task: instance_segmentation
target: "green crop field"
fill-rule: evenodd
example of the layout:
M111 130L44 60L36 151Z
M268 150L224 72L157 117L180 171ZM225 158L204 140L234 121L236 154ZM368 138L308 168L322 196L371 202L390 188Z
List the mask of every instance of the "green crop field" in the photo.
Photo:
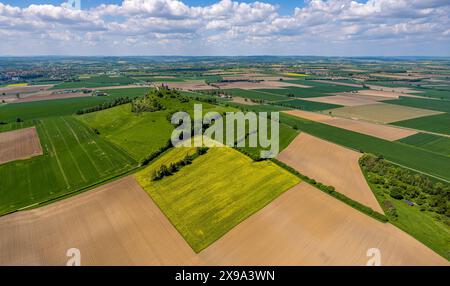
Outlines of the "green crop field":
M137 173L136 177L139 182L186 240L195 252L199 252L214 242L242 221L265 206L278 196L298 183L300 179L269 161L254 162L249 158L235 150L228 148L211 148L208 153L195 159L192 164L182 168L176 173L159 181L151 181L151 172L162 163L175 162L184 156L188 151L184 148L175 148L167 153L147 168Z
M126 85L131 84L137 81L133 79L128 77L119 76L115 77L109 76L93 76L91 77L81 78L77 81L71 82L64 82L54 86L52 89L59 89L82 88L92 88L112 86Z
M342 107L341 105L337 105L333 104L318 102L309 101L298 99L293 99L295 100L290 100L286 101L286 100L274 102L269 103L272 104L289 108L291 108L309 111L319 111L336 108Z
M424 92L417 95L433 98L436 98L441 99L450 100L450 90L432 88L422 87L417 87L416 90Z
M411 145L428 150L434 152L450 156L450 138L431 134L423 133L419 133L400 140L398 141L400 142Z
M0 165L1 178L0 183L0 215L30 205L50 200L75 191L127 171L137 166L137 162L120 149L96 135L86 126L71 116L66 117L50 118L35 121L37 130L44 153L44 155L25 160L12 162ZM18 123L15 127L22 127Z
M123 89L105 90L110 96L91 96L76 98L60 99L40 101L8 104L1 106L0 121L5 121L9 122L14 121L18 118L26 120L46 117L72 115L78 110L98 105L118 97L132 97L141 96L147 93L148 88L127 88Z
M195 101L191 100L187 103L182 103L175 99L161 99L161 102L166 106L166 110L154 112L144 112L137 114L131 112L131 105L128 104L97 112L85 114L77 117L89 126L98 130L101 136L116 144L128 152L135 160L140 160L162 147L170 138L174 126L167 120L167 115L174 111L185 111L192 114ZM221 107L201 102L204 112L215 111L221 113L227 110L232 110L231 108Z
M415 129L450 135L450 113L441 114L423 117L391 123L391 124Z
M278 89L259 89L256 91L261 91L273 94L284 95L292 94L296 97L307 98L312 97L316 97L329 96L335 93L340 92L346 92L363 89L363 88L343 86L310 81L306 80L299 80L295 81L285 81L287 82L304 85L311 86L311 88L291 87L284 88Z
M450 100L448 101L432 99L413 98L409 97L400 97L399 99L384 101L384 103L394 104L407 106L426 109L434 110L439 111L446 112L450 113Z
M446 156L408 145L398 142L391 142L374 137L346 130L328 125L308 120L285 114L280 114L280 121L312 135L346 147L378 155L382 155L387 159L397 164L448 180L450 180L450 158Z
M286 99L286 97L282 95L273 94L264 92L264 91L247 90L239 89L225 89L225 92L233 96L251 99L260 100L274 101L279 100Z

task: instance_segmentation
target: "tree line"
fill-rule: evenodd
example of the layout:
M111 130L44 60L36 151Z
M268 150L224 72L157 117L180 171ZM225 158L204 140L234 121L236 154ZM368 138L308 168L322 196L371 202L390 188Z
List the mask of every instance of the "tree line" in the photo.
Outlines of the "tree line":
M83 109L77 111L76 114L79 115L90 113L107 109L132 102L132 99L128 97L120 97L116 98L111 101L105 102L99 105L92 107L90 107Z

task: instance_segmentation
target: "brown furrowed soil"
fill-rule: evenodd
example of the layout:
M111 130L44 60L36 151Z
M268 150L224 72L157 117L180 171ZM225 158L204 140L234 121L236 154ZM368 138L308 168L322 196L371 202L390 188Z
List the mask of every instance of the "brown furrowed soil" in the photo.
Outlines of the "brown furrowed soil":
M0 132L0 164L17 160L26 159L43 154L43 153L39 138L37 133L35 127L27 128L6 132Z
M305 133L301 133L291 142L289 146L278 155L277 159L292 167L301 173L324 184L334 186L337 192L339 192L354 200L359 202L383 214L383 212L370 188L367 183L361 170L358 161L362 154L318 138L312 136Z
M369 259L366 252L371 248L379 248L381 255L381 265L450 265L447 261L407 234L388 223L382 223L359 212L343 203L305 183L301 183L280 196L267 206L237 226L208 248L201 252L199 256L206 264L223 265L365 265Z
M198 264L197 258L192 250L133 177L129 176L96 189L56 203L33 210L11 214L0 218L0 265L65 265L68 259L65 252L70 248L78 248L81 252L81 265L165 265Z
M65 265L69 259L66 255L68 248L78 248L81 253L81 265L365 265L369 258L366 254L369 248L380 248L382 265L449 265L447 261L430 250L405 233L389 224L384 224L373 219L305 183L301 183L284 193L267 206L234 228L213 244L196 255L133 177L129 176L87 192L40 208L11 214L0 218L0 265Z

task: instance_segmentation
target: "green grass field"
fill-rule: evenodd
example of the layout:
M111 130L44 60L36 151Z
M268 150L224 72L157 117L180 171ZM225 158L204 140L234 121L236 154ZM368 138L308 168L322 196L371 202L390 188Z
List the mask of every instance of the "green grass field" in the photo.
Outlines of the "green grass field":
M391 124L415 129L450 135L450 113L441 114L423 117L391 123Z
M51 89L60 89L81 88L93 88L111 86L128 85L136 82L137 81L129 77L119 76L115 77L111 76L107 76L101 75L103 76L96 76L81 78L77 81L71 82L64 82L56 85Z
M214 242L242 221L265 206L278 196L299 182L298 178L269 161L255 162L237 151L230 148L211 148L208 153L194 160L193 164L183 168L173 175L154 182L150 179L152 170L158 167L161 163L176 162L188 152L185 148L175 148L165 154L147 168L136 174L137 180L152 198L190 245L194 251L199 252Z
M450 180L450 158L446 156L408 145L398 142L392 142L335 127L285 114L280 114L280 122L293 126L300 130L312 135L346 147L378 155L382 155L387 159L395 163L435 176L442 178L446 180Z
M450 113L450 100L448 101L432 99L415 98L407 97L400 97L399 99L384 101L384 103L394 104L407 106L426 109L434 110L439 111Z
M415 146L421 148L448 156L450 156L450 138L431 134L423 133L419 133L400 140L398 141L406 144Z
M336 108L342 107L341 105L329 104L330 103L315 102L298 99L293 99L295 100L290 100L286 101L286 100L274 102L269 103L271 104L291 108L309 111L319 111Z
M273 94L284 95L292 94L296 97L305 98L314 97L329 96L335 93L340 92L347 92L357 90L361 90L362 88L337 85L330 84L305 80L296 80L292 81L286 81L286 82L311 86L311 88L291 87L284 88L280 89L267 89L255 90L257 91L261 91Z
M26 120L46 117L71 115L79 110L98 105L118 97L134 97L141 96L147 93L148 88L127 88L123 89L105 90L110 96L92 96L77 98L61 99L40 101L20 103L12 103L1 106L0 117L0 121L5 121L9 122L14 121L18 118Z
M132 169L137 166L137 162L120 149L96 135L86 126L73 117L67 117L49 118L35 121L37 130L44 153L44 155L25 160L12 162L0 165L1 178L0 183L0 215L23 207L53 199L99 182ZM16 127L23 127L16 124Z
M162 147L170 138L174 126L167 119L167 115L173 111L185 111L192 114L194 103L199 103L191 100L187 103L182 103L177 100L171 99L162 99L161 102L166 106L166 110L154 112L132 113L130 104L123 105L109 109L79 116L77 117L92 128L99 130L101 136L114 143L124 149L136 160L140 160ZM220 113L232 109L203 103L203 112L216 111Z

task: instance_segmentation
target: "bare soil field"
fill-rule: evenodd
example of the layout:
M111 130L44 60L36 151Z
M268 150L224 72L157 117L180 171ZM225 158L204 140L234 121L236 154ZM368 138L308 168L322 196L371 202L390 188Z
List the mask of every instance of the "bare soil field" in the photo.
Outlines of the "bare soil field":
M365 265L369 259L366 251L371 248L378 248L381 253L381 265L450 265L447 261L407 234L390 224L384 224L369 217L305 183L301 183L280 196L267 206L237 226L219 240L199 254L201 260L208 264L219 265Z
M359 165L358 161L362 154L354 151L309 135L305 133L301 133L291 142L289 146L278 155L277 159L292 167L301 173L310 177L324 184L334 186L337 191L383 214L383 212L365 179Z
M389 87L374 85L367 85L370 89L380 91L385 91L397 93L402 93L402 96L408 96L403 94L404 93L414 94L415 93L423 93L422 91L416 90L410 88L404 87Z
M253 102L249 99L245 100L247 99L240 97L233 97L232 102L233 102L246 105L256 105L258 104Z
M16 96L16 94L20 94L20 95L28 93L32 93L40 91L48 90L50 88L54 86L52 85L32 85L30 86L26 86L6 87L0 88L0 95L7 95L5 96L11 95Z
M237 226L212 245L199 254L195 254L147 194L137 183L133 177L129 176L85 193L36 209L11 214L0 218L0 265L65 265L68 259L66 253L69 248L78 248L81 253L81 265L365 265L368 259L366 255L367 249L375 247L381 249L381 265L448 265L448 262L406 234L389 224L384 224L365 215L305 183L300 184L283 194L267 206Z
M385 100L389 100L389 98L384 97L359 95L350 93L338 93L338 95L330 96L318 97L306 98L302 98L303 100L326 103L335 104L345 106L357 106L362 105L373 104Z
M375 122L388 123L410 119L422 117L432 115L441 114L442 112L411 107L390 104L382 103L378 103L374 104L355 106L350 106L337 108L324 111L325 113L331 112L335 116L343 117L347 118L358 119Z
M286 111L286 113L303 118L311 120L320 122L325 124L352 131L383 139L391 141L395 141L419 133L409 129L405 129L398 127L391 126L373 123L365 121L355 120L324 115L305 111L297 110L289 110L291 111Z
M68 259L65 252L70 248L78 248L81 252L81 265L174 265L199 264L193 251L137 182L130 176L82 194L33 210L15 213L0 218L0 265L65 265Z
M37 133L35 127L31 127L7 132L0 132L0 164L17 160L27 159L35 156L42 155L43 153L39 138Z

